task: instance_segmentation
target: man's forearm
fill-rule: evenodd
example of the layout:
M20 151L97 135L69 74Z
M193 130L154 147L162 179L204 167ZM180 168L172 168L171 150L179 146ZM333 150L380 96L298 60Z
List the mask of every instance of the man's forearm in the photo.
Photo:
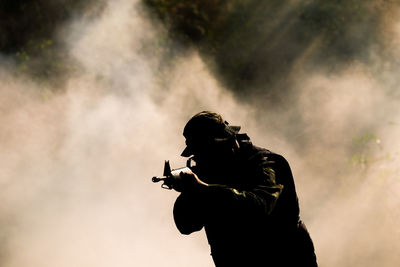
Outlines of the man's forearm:
M183 192L178 197L175 202L173 212L174 220L177 227L179 231L183 234L189 234L193 232L201 230L204 225L204 209L205 207L201 205L200 200L197 195L193 193Z

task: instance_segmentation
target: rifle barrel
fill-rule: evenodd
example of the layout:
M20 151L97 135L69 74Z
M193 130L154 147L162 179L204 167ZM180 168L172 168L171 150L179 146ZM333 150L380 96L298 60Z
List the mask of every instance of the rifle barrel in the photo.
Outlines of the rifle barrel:
M157 182L166 180L166 179L164 176L163 178L157 177L153 177L152 180L152 182L156 183Z

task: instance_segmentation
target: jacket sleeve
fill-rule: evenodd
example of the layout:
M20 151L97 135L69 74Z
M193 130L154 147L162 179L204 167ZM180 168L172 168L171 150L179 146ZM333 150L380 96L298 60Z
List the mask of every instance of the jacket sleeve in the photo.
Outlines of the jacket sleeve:
M222 221L240 218L258 218L267 216L272 212L283 189L283 185L276 183L274 168L280 164L272 161L265 156L260 154L250 160L248 177L240 177L243 179L249 179L251 180L246 187L242 188L232 186L212 184L200 191L196 192L183 192L177 199L174 206L174 218L177 227L182 234L189 234L195 231L201 230L204 225L213 221Z
M196 192L182 192L178 197L175 202L173 212L174 220L177 227L179 231L183 234L187 235L193 232L201 230L203 228L204 224L205 207L201 203L201 196Z
M281 194L284 187L282 184L277 183L276 179L276 175L280 175L280 162L270 159L269 156L262 153L259 153L249 160L249 163L247 167L248 171L247 177L242 177L242 179L248 179L247 186L243 188L232 188L231 190L233 194L234 208L236 211L245 214L253 213L256 216L268 216L274 209L277 201Z

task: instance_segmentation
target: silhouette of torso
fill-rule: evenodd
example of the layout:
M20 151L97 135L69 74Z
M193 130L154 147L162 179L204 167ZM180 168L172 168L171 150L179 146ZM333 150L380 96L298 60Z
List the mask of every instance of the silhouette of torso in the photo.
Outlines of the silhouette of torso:
M313 245L310 237L304 225L299 219L299 206L292 174L288 163L283 157L268 150L254 146L248 141L241 144L239 153L229 169L223 170L201 170L201 166L198 166L196 171L201 179L214 180L210 175L226 176L218 179L228 182L222 185L215 185L205 192L183 192L177 199L174 209L175 222L179 230L186 235L204 228L211 248L211 253L216 267L235 266L273 266L277 267L302 266L317 266Z

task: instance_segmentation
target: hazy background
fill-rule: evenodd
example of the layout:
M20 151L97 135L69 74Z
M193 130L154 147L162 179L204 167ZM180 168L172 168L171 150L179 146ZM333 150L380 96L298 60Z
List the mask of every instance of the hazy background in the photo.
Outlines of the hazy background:
M178 193L160 189L158 184L151 184L151 177L162 173L163 161L169 158L173 167L182 167L186 160L178 156L185 146L181 133L185 122L196 112L207 109L219 112L233 125L241 125L257 144L284 155L292 165L304 220L313 238L320 266L398 266L400 245L399 146L400 123L398 78L400 49L400 3L385 0L349 1L191 1L190 5L184 1L129 0L99 1L19 1L0 1L0 264L7 267L38 266L183 266L213 266L204 232L182 237L175 228L172 217L172 205Z

